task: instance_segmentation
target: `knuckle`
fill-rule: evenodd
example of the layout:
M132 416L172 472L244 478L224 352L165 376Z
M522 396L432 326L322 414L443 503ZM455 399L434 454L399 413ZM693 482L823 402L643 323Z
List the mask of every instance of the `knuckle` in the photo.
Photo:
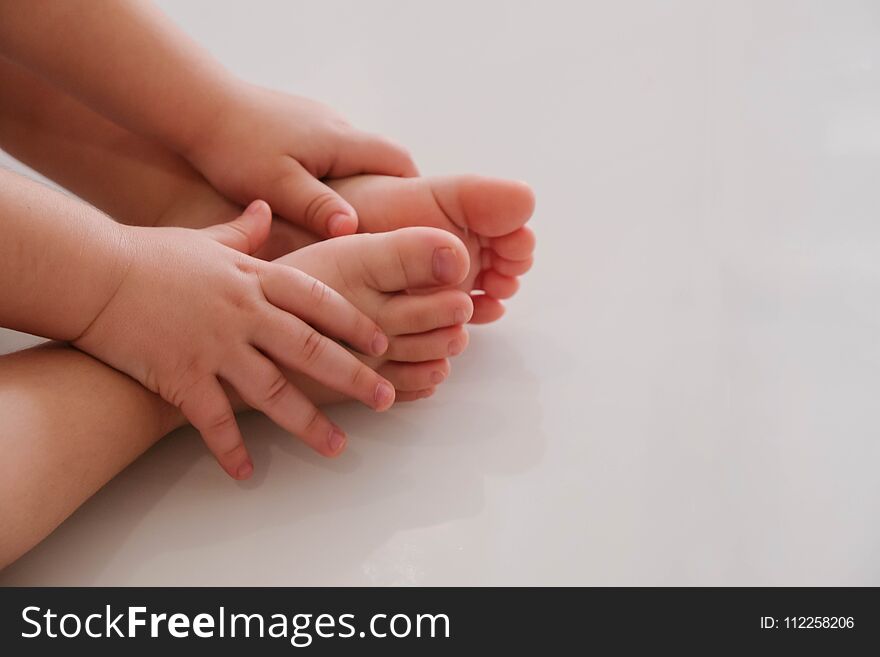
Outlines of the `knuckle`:
M317 278L312 278L309 291L309 298L313 306L317 307L321 307L326 304L330 296L330 290L328 286Z
M336 196L328 190L317 193L311 199L306 206L303 213L305 221L314 226L322 215L326 213L328 207L332 206L336 201Z
M354 367L351 373L350 382L351 389L356 390L365 385L369 379L369 373L371 370L364 365L360 363Z
M303 427L303 432L304 436L314 436L320 430L322 423L322 415L318 408L313 406L308 412Z
M233 310L248 313L255 311L264 297L260 280L259 270L250 263L244 261L235 265L239 273L239 279L228 290L226 294L226 300Z
M261 400L262 407L266 408L270 408L278 406L286 396L288 389L288 381L280 372L271 379L262 391Z
M220 411L222 412L211 414L205 423L205 430L212 432L218 432L227 431L234 428L236 425L235 415L227 411Z
M162 381L167 377L159 374L155 387L158 394L176 407L183 409L184 404L191 401L192 392L209 374L203 371L203 367L198 356L193 356L176 368L176 376L172 375L168 377L169 381Z
M320 359L326 348L327 344L327 339L315 330L309 330L303 340L300 348L303 361L307 364L312 365L316 363Z
M258 274L261 264L261 262L251 257L242 255L234 260L234 265L237 270L243 274L249 276Z
M378 327L360 312L356 312L353 318L348 337L351 342L365 343L369 345L378 328Z
M247 457L247 451L244 443L239 443L219 453L223 462L226 461L231 462L231 464L239 463L243 459Z
M246 292L242 290L238 290L230 293L228 299L230 305L234 311L244 313L251 311L253 309L254 303L250 295Z

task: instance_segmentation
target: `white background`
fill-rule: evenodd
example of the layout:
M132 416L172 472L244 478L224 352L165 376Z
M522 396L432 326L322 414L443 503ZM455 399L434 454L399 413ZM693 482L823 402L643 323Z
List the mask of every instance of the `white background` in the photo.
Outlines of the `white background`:
M363 127L385 132L410 146L425 174L471 171L528 180L537 191L538 260L502 322L473 330L470 349L454 362L454 374L433 399L378 415L351 405L331 412L353 437L345 458L323 461L257 415L242 418L258 468L254 480L241 486L224 477L191 429L174 433L104 489L43 544L0 575L2 584L292 584L880 584L880 418L877 413L880 378L880 6L875 2L738 1L546 2L166 2L165 10L236 72L250 80L325 100ZM7 333L0 340L7 351L24 340Z

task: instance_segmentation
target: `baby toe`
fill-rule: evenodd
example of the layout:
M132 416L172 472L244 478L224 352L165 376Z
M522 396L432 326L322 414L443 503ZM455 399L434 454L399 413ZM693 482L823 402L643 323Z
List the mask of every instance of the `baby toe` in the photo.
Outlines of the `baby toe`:
M403 363L390 361L380 368L379 372L393 384L398 391L418 391L431 388L443 382L448 376L451 368L448 359L435 360L417 363Z
M389 360L407 362L418 362L439 359L460 354L466 347L469 341L469 336L467 331L461 324L422 333L409 335L401 335L391 339L386 355Z
M532 230L527 227L523 227L507 235L491 239L490 244L491 248L500 256L509 260L524 260L530 258L535 248L535 236Z
M433 179L433 189L435 197L453 221L461 226L467 226L473 231L481 235L492 237L503 235L515 230L527 222L533 213L535 205L534 192L526 183L515 181L472 175Z
M520 276L528 272L532 267L534 260L531 256L522 260L509 260L500 256L491 251L490 265L484 269L493 269L500 274L505 276L512 277Z
M504 276L493 270L483 272L481 279L481 288L485 291L487 295L496 299L506 299L511 297L519 290L519 283L517 279L512 277Z
M409 227L385 233L369 235L367 243L361 251L360 258L363 264L365 277L373 283L377 289L388 292L459 284L466 277L470 268L470 257L464 244L450 232L435 228L421 227Z
M499 319L504 314L505 310L504 305L497 299L485 294L475 294L471 296L473 302L474 310L470 323L475 324L484 324L493 322Z
M430 397L436 392L436 388L432 388L416 391L400 391L396 397L396 402L410 402Z
M425 332L440 328L467 323L473 314L473 304L469 295L459 290L443 290L429 294L398 294L389 299L381 309L377 321L385 332L393 336Z

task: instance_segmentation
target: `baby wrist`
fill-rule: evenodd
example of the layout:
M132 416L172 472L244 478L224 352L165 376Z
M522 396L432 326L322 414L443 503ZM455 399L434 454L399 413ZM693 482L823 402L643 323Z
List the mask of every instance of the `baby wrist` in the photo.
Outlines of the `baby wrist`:
M122 287L138 251L133 235L133 228L108 219L99 244L93 245L92 252L100 256L92 259L94 270L88 274L88 280L96 296L88 306L89 310L78 322L80 328L77 333L78 337L70 341L75 343L85 337L97 322Z
M212 93L207 95L188 120L180 124L175 132L164 140L167 146L183 157L198 169L200 161L214 139L219 125L226 121L229 114L234 113L242 90L242 82L230 74L223 74L212 87Z

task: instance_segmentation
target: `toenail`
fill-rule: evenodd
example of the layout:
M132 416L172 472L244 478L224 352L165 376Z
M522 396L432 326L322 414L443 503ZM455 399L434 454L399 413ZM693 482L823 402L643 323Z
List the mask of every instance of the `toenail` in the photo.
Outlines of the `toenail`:
M394 401L394 390L387 382L380 382L376 387L374 398L376 408L379 409L387 408Z
M463 309L460 308L454 311L454 324L464 324L468 320L468 316L467 312Z
M389 345L388 338L381 331L377 330L371 344L374 356L380 356L385 353Z
M239 466L236 472L236 479L243 480L249 478L253 472L253 465L251 461L247 460L246 462Z
M448 353L453 356L457 355L461 352L463 348L461 343L458 339L450 341L448 348Z
M345 444L346 440L346 437L342 430L334 426L331 430L328 439L328 445L332 453L340 451Z
M451 247L442 247L434 250L433 261L433 273L436 279L441 282L453 282L457 280L458 276L457 256Z
M436 385L441 383L445 380L445 375L440 371L433 371L430 377L431 382Z

